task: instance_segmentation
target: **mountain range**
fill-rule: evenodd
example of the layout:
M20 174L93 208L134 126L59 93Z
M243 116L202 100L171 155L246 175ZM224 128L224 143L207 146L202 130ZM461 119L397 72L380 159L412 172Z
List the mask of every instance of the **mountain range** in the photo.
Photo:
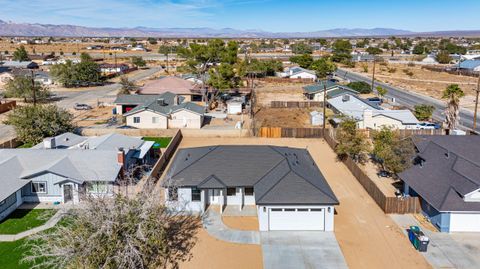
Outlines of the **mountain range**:
M358 37L391 36L446 36L453 37L462 36L467 37L476 36L480 36L480 30L466 31L413 32L411 31L387 28L375 28L371 29L357 28L352 29L344 28L340 28L308 32L270 32L259 30L240 30L229 28L216 29L210 28L150 28L146 27L124 28L99 28L69 25L56 25L48 24L7 22L0 20L0 36L36 36L75 37L158 37L171 38L175 37L208 38L220 37L241 38L304 38L327 37Z

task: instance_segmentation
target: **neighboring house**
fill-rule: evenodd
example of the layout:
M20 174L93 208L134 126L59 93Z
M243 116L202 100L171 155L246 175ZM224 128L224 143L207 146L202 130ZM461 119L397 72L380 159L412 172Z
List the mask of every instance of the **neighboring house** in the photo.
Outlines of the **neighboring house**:
M418 121L410 110L392 110L384 109L361 98L353 94L347 93L343 93L327 100L331 108L336 112L357 120L357 127L363 129L369 128L370 129L380 129L383 127L387 127L395 129L418 129Z
M24 202L77 203L86 195L112 195L122 173L131 169L134 165L151 164L155 161L152 141L144 141L138 138L124 136L117 134L111 134L98 137L83 137L70 133L66 133L55 137L46 139L41 143L30 149L0 149L0 221Z
M3 67L13 68L30 69L38 69L39 67L37 63L30 61L6 61L4 62L3 63Z
M283 72L281 72L277 73L277 76L294 79L309 79L313 81L315 81L317 78L315 71L309 70L296 66L297 67L292 67L287 69Z
M407 195L420 197L423 214L442 232L480 232L480 137L474 135L466 136L449 136L419 136L412 138L418 153L413 166L398 175L404 184L404 193Z
M52 78L51 77L48 72L38 70L34 71L33 70L34 80L34 81L41 84L46 86L51 85L54 83ZM20 69L14 69L12 72L13 76L24 76L31 77L32 74L32 70Z
M113 191L113 185L120 173L122 164L118 162L117 151L63 150L17 149L0 149L0 181L2 185L0 189L0 219L5 217L24 202L41 202L78 203L82 194L103 194L107 195Z
M375 55L366 54L362 54L358 53L360 54L352 54L352 58L351 58L353 62L373 62L375 59Z
M327 99L340 95L345 93L358 94L356 91L345 86L339 85L332 81L328 80L329 81L323 81L319 83L303 87L304 94L308 100L318 101L323 102L324 100L324 90L326 86L327 92L326 90Z
M312 158L306 149L271 146L242 146L215 146L179 149L164 179L165 194L167 199L167 206L176 208L180 207L193 212L203 212L211 205L219 205L223 213L224 206L234 206L241 210L246 206L256 206L260 231L277 230L307 230L334 231L334 206L339 204L338 200Z
M126 120L126 125L137 128L148 129L153 129L157 128L161 129L174 128L201 128L203 123L205 108L192 102L186 102L184 97L168 92L158 95L119 95L115 101L117 113L125 116Z
M139 89L138 94L145 95L155 95L162 94L166 92L170 92L183 97L186 102L190 102L193 101L198 102L202 101L202 95L199 88L197 84L193 82L179 77L173 76L168 76L146 82L144 86Z
M99 66L101 74L108 74L106 75L112 74L116 74L125 72L129 70L131 68L126 64L102 64Z
M458 69L472 71L480 71L480 60L466 60L461 62L457 65L457 67Z
M127 169L137 165L152 165L155 161L154 157L153 141L145 141L138 137L133 137L115 133L108 134L100 136L86 137L67 132L58 136L44 139L44 141L31 148L36 149L74 149L97 150L109 150L124 151L124 163Z
M435 57L434 55L426 55L428 56L424 58L421 62L424 64L438 64L438 62Z

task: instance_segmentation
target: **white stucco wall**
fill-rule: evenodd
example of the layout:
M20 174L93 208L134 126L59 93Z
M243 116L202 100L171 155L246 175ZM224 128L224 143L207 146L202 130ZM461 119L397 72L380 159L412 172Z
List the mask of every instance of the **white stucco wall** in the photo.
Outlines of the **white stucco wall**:
M204 208L205 200L205 194L203 190L201 192L201 201L191 201L192 188L177 188L178 194L178 201L170 201L168 194L168 189L164 189L166 200L166 205L176 210L197 213L203 212Z
M407 125L403 125L402 122L382 115L377 115L379 116L371 117L364 117L364 120L358 122L359 128L363 129L367 128L374 129L380 129L384 126L389 127L395 129L405 129L416 128L416 125L411 126Z
M269 212L271 208L320 208L324 209L325 214L324 223L324 231L334 231L334 206L311 206L305 205L293 206L289 205L281 206L283 205L267 206L269 205L263 206L257 206L257 213L259 224L259 231L269 231ZM293 218L292 221L296 221ZM330 207L330 212L328 211ZM292 218L294 217L292 214Z
M189 111L187 110L181 110L171 114L168 123L168 128L183 128L200 129L202 125L203 121L203 116Z
M452 232L480 232L480 213L451 213L450 216L450 224L449 231Z
M167 129L168 124L168 120L166 116L162 115L149 111L143 111L127 116L126 119L126 125L141 129ZM134 117L140 117L140 123L134 123ZM157 117L159 122L154 124L152 118Z

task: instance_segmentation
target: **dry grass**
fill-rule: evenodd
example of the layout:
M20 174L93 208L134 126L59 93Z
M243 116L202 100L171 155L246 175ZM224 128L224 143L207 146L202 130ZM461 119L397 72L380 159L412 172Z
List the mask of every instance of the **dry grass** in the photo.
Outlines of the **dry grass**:
M257 126L268 127L283 127L296 128L311 127L310 120L309 111L308 109L288 108L261 108L255 116L255 121L257 122Z
M436 72L424 69L419 66L409 66L405 64L390 64L384 65L377 64L375 77L380 81L399 87L426 95L441 100L442 92L449 84L459 84L464 91L466 95L462 100L462 107L468 108L472 109L474 104L474 97L477 80L475 77L456 75L443 72ZM358 64L354 69L350 69L356 72L368 76L372 76L373 64L369 62L368 73L363 72L362 66ZM392 68L396 68L395 72L389 72ZM412 75L407 74L411 71Z

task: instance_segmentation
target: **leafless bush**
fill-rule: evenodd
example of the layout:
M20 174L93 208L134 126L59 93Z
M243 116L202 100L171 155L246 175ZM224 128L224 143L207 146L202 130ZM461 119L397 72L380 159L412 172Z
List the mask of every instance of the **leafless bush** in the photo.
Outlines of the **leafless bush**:
M27 241L25 247L26 251L22 260L29 264L31 268L178 268L178 263L192 258L190 252L196 242L196 234L200 224L200 219L179 209L173 210L164 206L164 202L160 194L161 190L152 185L145 186L141 192L131 197L123 194L116 194L112 196L96 197L86 196L79 207L71 210L64 216L63 224L55 227L47 232L35 235Z

